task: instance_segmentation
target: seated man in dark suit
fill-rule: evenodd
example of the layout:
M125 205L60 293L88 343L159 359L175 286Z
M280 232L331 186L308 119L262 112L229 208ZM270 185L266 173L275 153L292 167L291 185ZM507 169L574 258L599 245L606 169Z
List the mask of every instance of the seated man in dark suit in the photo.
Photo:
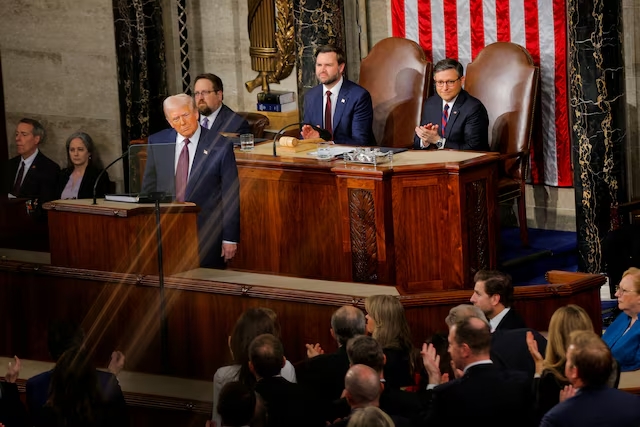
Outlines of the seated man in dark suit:
M633 427L640 426L640 397L620 390L608 387L607 383L612 372L613 360L610 349L604 341L592 331L573 331L570 336L570 343L567 347L565 373L571 384L561 391L560 403L547 412L539 426L585 427L600 426Z
M424 345L422 352L423 362L429 378L429 383L426 399L428 407L423 425L441 425L524 426L531 425L533 396L531 390L531 381L523 372L503 370L494 365L490 358L491 334L488 324L483 320L476 317L469 317L454 324L449 330L449 353L456 370L458 378L444 383L439 367L439 359L432 345Z
M458 61L451 59L443 59L434 65L434 80L437 93L425 100L420 126L415 127L414 148L418 149L425 148L489 151L488 132L489 120L487 110L481 102L469 94L463 89L464 83L463 67Z
M513 300L513 285L510 275L497 271L479 270L474 277L475 284L473 293L469 301L481 309L489 320L492 332L498 329L511 329L526 328L526 324L520 315L510 307Z
M27 415L23 403L21 402L16 382L21 368L21 360L14 356L14 362L10 362L6 373L4 381L0 382L0 425L7 427L27 427Z
M223 103L223 83L219 77L211 73L199 74L195 79L194 88L194 96L200 115L199 121L201 126L217 134L221 132L243 134L252 133L248 122Z
M60 169L57 163L45 156L39 149L39 145L45 142L46 136L45 129L38 121L24 117L18 124L15 134L15 142L18 155L8 160L3 167L2 193L24 198L37 199L40 206L45 202L56 199L56 185Z
M315 54L316 58L316 76L321 84L309 90L304 97L304 115L303 122L323 128L332 133L334 143L350 145L370 145L373 141L372 125L373 121L373 110L371 97L368 91L359 85L344 78L345 56L343 50L334 46L326 45L318 48ZM303 139L319 138L319 133L308 125L302 127L302 135Z

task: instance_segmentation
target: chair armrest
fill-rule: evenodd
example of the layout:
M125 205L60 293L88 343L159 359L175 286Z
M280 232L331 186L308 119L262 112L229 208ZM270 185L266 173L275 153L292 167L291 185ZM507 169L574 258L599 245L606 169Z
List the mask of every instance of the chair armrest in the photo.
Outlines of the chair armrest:
M513 153L508 153L500 154L500 160L505 161L503 160L508 160L514 158L519 158L525 156L526 153L524 152L517 152Z

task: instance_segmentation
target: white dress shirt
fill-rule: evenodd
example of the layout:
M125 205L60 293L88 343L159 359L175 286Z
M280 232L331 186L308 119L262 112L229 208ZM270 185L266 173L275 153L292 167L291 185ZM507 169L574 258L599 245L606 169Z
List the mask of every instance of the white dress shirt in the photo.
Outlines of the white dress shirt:
M184 137L178 133L176 137L175 153L174 166L174 173L177 172L177 168L180 154L185 143L184 142L185 139L189 139L190 142L187 147L189 154L189 173L188 175L190 179L193 161L196 153L201 132L200 126L198 126L196 132L189 138Z
M493 333L494 332L501 321L506 315L510 309L511 308L504 308L499 314L490 319L491 332Z

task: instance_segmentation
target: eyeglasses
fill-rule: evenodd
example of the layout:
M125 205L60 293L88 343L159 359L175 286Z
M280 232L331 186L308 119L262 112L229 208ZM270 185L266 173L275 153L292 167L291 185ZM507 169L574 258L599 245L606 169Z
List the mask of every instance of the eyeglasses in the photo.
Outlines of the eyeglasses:
M198 91L194 92L194 97L198 97L201 96L205 97L212 93L218 92L218 90L214 90L210 91L208 90L204 90L202 91Z
M623 295L629 293L633 293L638 291L634 290L629 290L622 288L618 285L615 289L617 294L619 292Z
M187 113L170 118L170 121L175 124L179 123L181 119L187 120L191 115L193 113L189 112L185 112Z
M460 81L460 77L454 80L442 81L435 81L436 86L438 87L442 87L446 85L448 87L449 87L453 86L459 79Z

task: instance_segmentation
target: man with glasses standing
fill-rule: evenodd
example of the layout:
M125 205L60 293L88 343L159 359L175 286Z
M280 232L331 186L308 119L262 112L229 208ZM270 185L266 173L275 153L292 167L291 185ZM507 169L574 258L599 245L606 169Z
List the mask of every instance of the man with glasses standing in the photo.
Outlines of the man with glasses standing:
M483 104L463 89L464 83L463 67L458 61L451 59L443 59L434 65L434 81L437 94L428 98L424 104L421 124L415 128L414 148L419 149L444 149L489 151L488 134L488 127L489 121L487 111Z
M210 73L205 73L197 76L195 80L194 89L194 96L196 104L200 114L199 122L201 126L212 131L216 134L222 132L244 134L251 133L251 129L247 121L242 117L237 114L230 108L223 104L223 83L219 77Z

